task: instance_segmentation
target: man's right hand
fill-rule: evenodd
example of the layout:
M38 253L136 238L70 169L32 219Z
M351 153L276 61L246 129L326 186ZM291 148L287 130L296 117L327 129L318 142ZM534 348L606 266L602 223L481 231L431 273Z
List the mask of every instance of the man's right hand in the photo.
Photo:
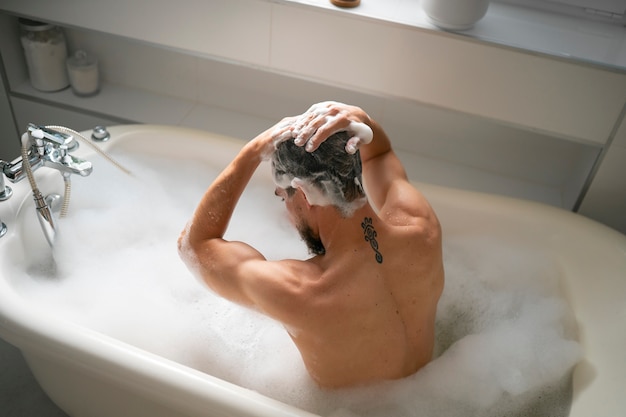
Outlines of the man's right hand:
M312 152L320 146L327 138L340 131L347 131L350 137L345 148L347 153L354 154L362 144L370 143L374 137L370 125L371 121L369 117L361 108L332 101L327 101L312 105L305 113L294 119L292 132L295 145L304 146L307 151Z

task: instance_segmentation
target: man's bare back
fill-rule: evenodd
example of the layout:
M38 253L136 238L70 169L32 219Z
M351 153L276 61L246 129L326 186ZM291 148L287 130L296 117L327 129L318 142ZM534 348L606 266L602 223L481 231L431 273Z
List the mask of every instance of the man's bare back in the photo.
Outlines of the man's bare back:
M309 372L319 385L327 387L342 387L382 380L396 379L412 374L431 360L434 340L434 321L437 302L443 288L443 270L438 260L437 242L424 243L424 237L388 226L375 217L373 223L377 236L378 249L382 256L382 264L376 261L375 252L365 240L360 224L366 217L354 217L350 229L352 248L336 254L327 252L324 256L310 260L319 270L310 280L299 301L303 316L295 315L293 322L285 326L299 349ZM420 258L429 260L430 265L420 262Z
M358 108L329 102L331 117L324 117L324 110L289 121L263 133L249 143L207 191L191 223L179 241L182 258L213 290L228 299L257 309L283 323L295 343L312 378L321 386L330 388L351 386L404 377L414 373L432 359L436 307L444 285L440 227L435 214L425 198L409 182L382 129ZM242 242L226 242L222 237L239 196L263 155L276 146L276 137L297 142L300 129L311 133L300 146L311 143L306 151L313 152L336 131L342 129L358 131L362 126L354 126L366 119L373 130L374 142L364 145L353 138L352 144L359 147L368 202L360 203L357 198L348 216L329 203L304 181L292 175L286 183L277 186L275 193L283 199L292 221L316 256L304 261L296 260L268 261L254 249ZM279 184L283 174L281 167L275 175ZM295 121L300 121L299 130L292 134ZM233 196L224 200L224 194Z

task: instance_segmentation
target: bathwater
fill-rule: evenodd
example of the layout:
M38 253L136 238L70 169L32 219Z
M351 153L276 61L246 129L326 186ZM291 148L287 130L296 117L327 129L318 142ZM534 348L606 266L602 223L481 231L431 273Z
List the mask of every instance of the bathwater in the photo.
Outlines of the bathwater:
M564 416L568 415L571 369L581 357L571 313L558 291L559 271L554 262L532 247L482 234L446 235L443 222L446 284L438 309L436 359L412 376L372 386L331 391L319 389L309 377L293 343L281 325L261 315L217 297L193 278L177 255L177 240L206 188L216 176L219 170L198 162L177 163L174 171L170 160L112 152L114 156L134 173L129 177L104 161L94 159L93 175L73 180L72 200L68 216L60 220L58 240L53 255L30 250L24 260L27 267L19 266L9 275L16 290L47 314L55 314L149 351L312 412L334 417L473 416ZM242 240L254 246L271 259L308 257L306 248L288 222L282 203L275 196L268 165L261 165L260 172L243 195L225 238ZM27 239L42 239L36 227Z

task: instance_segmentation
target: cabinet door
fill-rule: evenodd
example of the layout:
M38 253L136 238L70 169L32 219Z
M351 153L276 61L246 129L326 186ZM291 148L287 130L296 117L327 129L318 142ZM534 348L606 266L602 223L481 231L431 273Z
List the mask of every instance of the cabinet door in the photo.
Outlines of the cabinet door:
M12 109L10 103L8 92L8 87L5 83L6 77L4 74L4 68L2 65L2 57L0 53L0 160L10 161L17 157L20 153L20 143L18 133L14 122Z

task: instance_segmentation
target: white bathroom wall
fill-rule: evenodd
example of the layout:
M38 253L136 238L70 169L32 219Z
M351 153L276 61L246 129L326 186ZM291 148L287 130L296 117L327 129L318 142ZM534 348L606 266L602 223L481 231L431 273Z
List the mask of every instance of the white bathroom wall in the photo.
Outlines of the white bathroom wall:
M107 123L132 122L172 124L200 128L246 139L285 116L301 112L314 102L330 99L358 104L385 125L414 180L531 199L570 209L574 207L596 159L611 134L626 98L626 75L618 69L480 42L475 39L413 26L414 14L419 12L418 0L395 0L385 3L369 1L353 13L339 13L325 1L214 0L173 6L167 2L154 2L140 14L142 2L106 4L60 0L52 4L23 0L5 0L0 8L65 24L71 50L84 47L99 56L104 85L100 95L89 99L74 97L69 90L54 94L38 93L28 84L19 46L10 40L17 26L12 15L0 15L0 45L7 58L12 97L20 125L27 119L53 117L83 127L98 119ZM485 27L516 24L511 20L485 21ZM123 17L113 21L111 12Z
M17 97L13 97L12 103L18 126L21 128L21 133L25 132L28 124L33 123L39 125L57 125L66 126L78 131L87 130L99 125L107 126L123 123L122 121L100 115L90 114L81 112L57 106L51 106L41 102L37 102ZM19 156L19 151L15 156Z
M584 199L579 211L580 213L604 223L626 234L626 117L622 122L608 151L603 159L602 163Z
M171 103L164 106L152 105L152 120L158 117L170 123L210 130L247 139L284 117L302 112L314 102L331 99L360 105L384 124L404 158L413 178L428 182L533 199L560 206L573 204L576 196L564 196L560 190L579 172L583 173L575 181L579 188L599 151L598 147L570 143L539 133L526 131L455 112L405 100L400 101L348 89L290 77L245 66L184 54L89 31L67 30L67 36L71 51L82 48L97 52L101 59L101 68L107 82L162 93L185 100L192 109L182 105L177 113ZM118 113L131 114L137 110L125 108L125 103L118 103ZM241 113L247 114L247 122L242 124Z
M273 12L271 66L287 71L393 96L417 100L421 102L544 132L591 142L604 143L620 111L626 96L626 83L622 74L576 65L535 55L522 54L504 47L486 48L471 39L460 39L434 32L392 25L365 25L359 20L340 15L296 7L282 7ZM324 31L302 31L312 21ZM333 41L347 39L343 47L329 48ZM329 61L351 63L344 66L327 65ZM602 105L603 112L599 112L597 105Z
M387 0L382 8L366 2L354 11L338 10L324 0L181 0L177 2L140 0L135 1L77 2L70 0L43 2L36 0L3 0L0 10L41 18L71 27L85 27L101 33L109 33L202 56L225 60L356 91L365 91L376 95L410 100L450 109L553 135L588 142L604 144L626 98L626 83L622 72L586 64L588 59L620 63L626 51L612 46L612 42L623 42L624 37L576 22L553 28L542 19L518 21L505 12L507 7L493 4L487 16L469 37L434 30L425 23L419 0ZM588 48L586 41L598 38L612 48L595 56L594 52L605 48ZM525 31L525 36L506 38L511 26ZM582 41L582 51L569 43L568 38ZM581 55L581 60L560 59L571 55ZM336 66L330 62L346 62L350 65ZM510 46L504 46L499 37L504 37ZM565 42L555 38L567 34ZM517 47L531 44L528 50Z
M14 105L19 126L25 126L27 122L44 123L61 123L80 129L119 122L136 122L180 125L208 130L246 140L287 115L299 114L315 102L332 99L360 105L386 127L413 180L531 199L571 209L600 147L562 140L545 134L409 100L401 100L285 75L252 67L185 53L94 31L65 28L70 52L83 47L98 56L104 85L100 94L92 98L78 98L68 90L53 94L36 92L25 78L22 52L12 44L4 48L12 59L6 68L14 80ZM576 191L571 196L564 193L569 187Z
M352 102L357 101L368 107L379 107L373 113L380 117L380 105L374 105L381 100L366 94L290 77L244 65L239 65L220 60L209 59L127 40L117 36L104 35L91 31L70 29L66 31L70 50L84 49L91 50L99 56L104 80L111 84L126 86L147 91L153 91L166 96L183 100L198 106L206 105L234 111L266 119L264 123L272 123L285 116L300 113L314 102L331 98ZM180 107L181 119L175 123L187 124L186 119L193 109ZM168 111L172 118L172 109L168 103Z

